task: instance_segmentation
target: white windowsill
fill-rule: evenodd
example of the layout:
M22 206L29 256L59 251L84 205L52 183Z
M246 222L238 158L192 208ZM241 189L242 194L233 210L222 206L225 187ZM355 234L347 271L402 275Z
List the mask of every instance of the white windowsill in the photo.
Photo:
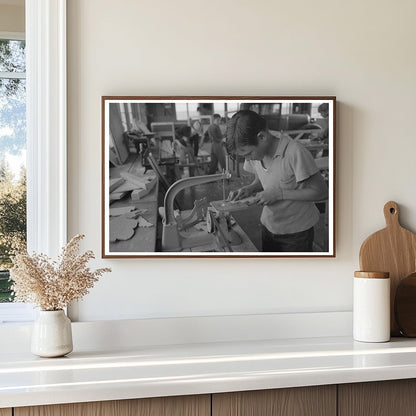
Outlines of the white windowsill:
M74 351L100 351L104 344L107 349L120 349L140 347L152 345L169 345L220 342L249 341L267 339L312 338L317 337L340 336L350 336L352 332L352 312L348 311L338 312L318 312L275 314L211 316L204 316L161 318L130 320L99 321L85 322L72 322L72 328L74 343ZM0 325L0 355L9 352L25 354L30 353L30 338L33 324L20 322L15 324L7 325ZM25 305L32 314L36 316L36 310L31 309L31 305ZM8 306L23 307L24 304L9 304Z
M23 303L0 303L0 325L17 325L28 324L32 322L35 318L36 313L33 308L32 305Z

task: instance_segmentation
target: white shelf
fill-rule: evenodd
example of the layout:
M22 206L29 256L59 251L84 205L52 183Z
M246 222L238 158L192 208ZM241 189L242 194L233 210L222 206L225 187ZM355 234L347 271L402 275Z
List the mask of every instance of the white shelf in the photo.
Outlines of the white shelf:
M368 344L355 342L349 337L319 338L257 341L216 342L197 344L154 346L144 345L135 348L129 347L124 349L106 350L104 344L101 350L89 351L75 351L66 358L54 359L39 359L28 353L10 353L0 354L0 408L5 407L136 398L210 393L345 383L408 378L416 378L416 340L397 338L388 343Z

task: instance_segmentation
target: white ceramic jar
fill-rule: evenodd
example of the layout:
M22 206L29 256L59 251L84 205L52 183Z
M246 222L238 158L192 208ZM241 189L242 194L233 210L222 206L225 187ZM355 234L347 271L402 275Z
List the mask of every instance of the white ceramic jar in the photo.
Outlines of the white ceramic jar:
M41 311L39 313L38 319L34 322L31 343L31 351L32 353L41 357L57 357L65 355L71 352L73 348L71 321L65 314L63 310L51 311Z
M354 273L353 296L353 336L354 340L364 342L386 342L390 340L390 281L388 272L371 272L357 271Z

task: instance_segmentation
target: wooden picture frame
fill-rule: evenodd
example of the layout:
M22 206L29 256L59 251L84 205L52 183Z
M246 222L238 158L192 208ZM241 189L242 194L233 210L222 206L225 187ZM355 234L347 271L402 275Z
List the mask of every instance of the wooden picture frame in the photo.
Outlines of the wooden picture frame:
M307 96L295 97L273 96L102 96L102 258L242 257L335 257L335 172L336 98L332 96ZM235 191L249 185L249 199L228 201L228 195L236 196Z

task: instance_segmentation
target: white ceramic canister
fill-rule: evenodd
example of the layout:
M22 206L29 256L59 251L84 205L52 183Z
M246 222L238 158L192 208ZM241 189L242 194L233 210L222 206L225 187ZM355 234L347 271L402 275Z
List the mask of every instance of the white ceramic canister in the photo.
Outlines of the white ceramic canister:
M353 337L355 341L370 342L386 342L390 340L390 281L388 272L371 272L357 271L354 273L353 296Z
M31 343L31 351L32 353L41 357L59 357L67 354L71 352L73 348L71 322L65 314L63 310L51 311L45 311L41 310L39 313L38 319L34 322Z

